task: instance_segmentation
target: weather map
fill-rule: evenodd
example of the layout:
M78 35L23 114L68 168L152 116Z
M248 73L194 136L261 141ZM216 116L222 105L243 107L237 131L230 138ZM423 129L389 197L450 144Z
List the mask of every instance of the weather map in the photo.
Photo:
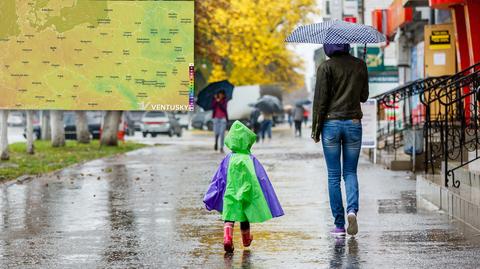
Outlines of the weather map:
M48 109L95 110L187 110L193 89L192 64L194 60L194 1L113 1L91 0L0 0L0 109Z

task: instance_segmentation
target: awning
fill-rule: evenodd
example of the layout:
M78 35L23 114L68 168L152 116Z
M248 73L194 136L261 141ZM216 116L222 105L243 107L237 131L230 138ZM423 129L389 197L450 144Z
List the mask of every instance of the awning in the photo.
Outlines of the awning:
M388 9L387 21L387 36L390 37L394 35L399 28L410 22L412 22L413 18L413 7L403 7L403 0L394 0Z
M431 7L437 9L447 9L451 6L456 5L465 4L466 0L429 0L430 6Z
M429 0L403 0L403 6L406 7L428 7L429 5Z

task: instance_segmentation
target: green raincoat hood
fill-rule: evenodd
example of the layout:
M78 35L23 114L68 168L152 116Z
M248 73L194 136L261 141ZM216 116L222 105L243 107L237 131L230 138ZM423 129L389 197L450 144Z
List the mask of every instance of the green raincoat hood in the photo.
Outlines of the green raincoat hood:
M256 134L243 124L239 121L235 121L232 125L225 139L225 144L232 152L237 153L250 154L250 150L252 146L256 140Z

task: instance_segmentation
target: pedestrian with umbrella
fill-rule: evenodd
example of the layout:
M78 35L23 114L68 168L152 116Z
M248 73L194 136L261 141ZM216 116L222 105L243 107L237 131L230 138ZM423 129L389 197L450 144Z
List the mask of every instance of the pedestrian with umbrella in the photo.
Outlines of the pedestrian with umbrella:
M256 140L256 142L258 142L260 137L259 135L260 133L261 122L259 121L261 113L261 112L257 107L253 107L253 108L250 114L250 125L253 132L257 135Z
M309 116L309 111L308 109L304 107L303 119L305 126L306 127L307 127Z
M291 105L286 105L284 108L284 113L288 114L287 115L287 117L288 123L290 128L292 128L293 122L292 116L293 108Z
M223 152L224 140L228 119L227 102L232 98L234 86L229 82L225 80L209 84L206 88L201 91L197 99L197 104L205 110L212 110L213 129L215 136L214 150L217 151L219 147L222 154ZM220 139L220 147L218 143Z
M306 99L300 99L295 102L296 106L302 106L303 108L303 122L305 123L305 127L307 127L308 120L309 116L309 110L305 107L313 103L310 100Z
M345 212L342 199L341 188L341 178L342 172L345 183L347 203L348 234L353 235L358 233L357 216L359 208L359 195L357 173L357 169L362 137L362 129L361 122L362 114L360 103L366 101L369 95L367 66L364 61L350 55L350 44L355 43L365 44L365 51L367 43L379 43L385 41L385 37L372 27L364 25L335 20L299 27L287 38L286 42L311 43L323 44L324 51L330 59L321 63L317 70L312 120L312 137L315 143L319 143L321 136L324 153L328 171L328 185L330 204L335 226L331 234L345 236Z
M300 105L297 103L293 111L293 117L295 128L295 136L301 137L302 135L302 122L304 113L304 109L302 105Z
M266 134L270 140L272 136L273 114L281 112L282 108L281 102L277 97L269 95L264 95L259 99L255 105L255 107L259 109L261 113L259 120L260 124L260 130L262 143L265 139Z
M262 120L260 130L261 128L261 138L263 143L265 140L265 136L267 135L270 141L272 137L273 116L273 114L269 112L262 112L261 115Z

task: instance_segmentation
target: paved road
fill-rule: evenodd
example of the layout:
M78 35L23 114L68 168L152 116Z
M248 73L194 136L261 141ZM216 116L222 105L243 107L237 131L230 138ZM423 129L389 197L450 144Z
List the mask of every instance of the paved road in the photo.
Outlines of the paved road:
M359 218L360 232L356 238L334 239L329 234L332 223L328 202L325 166L320 146L312 144L309 139L294 139L288 129L274 131L274 141L254 146L254 152L266 167L287 215L263 224L251 225L255 239L249 251L241 247L238 231L235 236L236 249L233 256L225 256L222 247L222 225L219 215L205 210L201 200L216 167L223 156L213 151L211 138L203 133L188 133L181 139L164 137L145 140L152 144L160 144L119 156L90 162L21 184L3 185L0 192L0 268L245 268L475 268L480 266L478 236L450 224L448 218L437 211L420 207L415 195L415 182L409 179L406 173L389 171L361 160L359 168L361 194Z

